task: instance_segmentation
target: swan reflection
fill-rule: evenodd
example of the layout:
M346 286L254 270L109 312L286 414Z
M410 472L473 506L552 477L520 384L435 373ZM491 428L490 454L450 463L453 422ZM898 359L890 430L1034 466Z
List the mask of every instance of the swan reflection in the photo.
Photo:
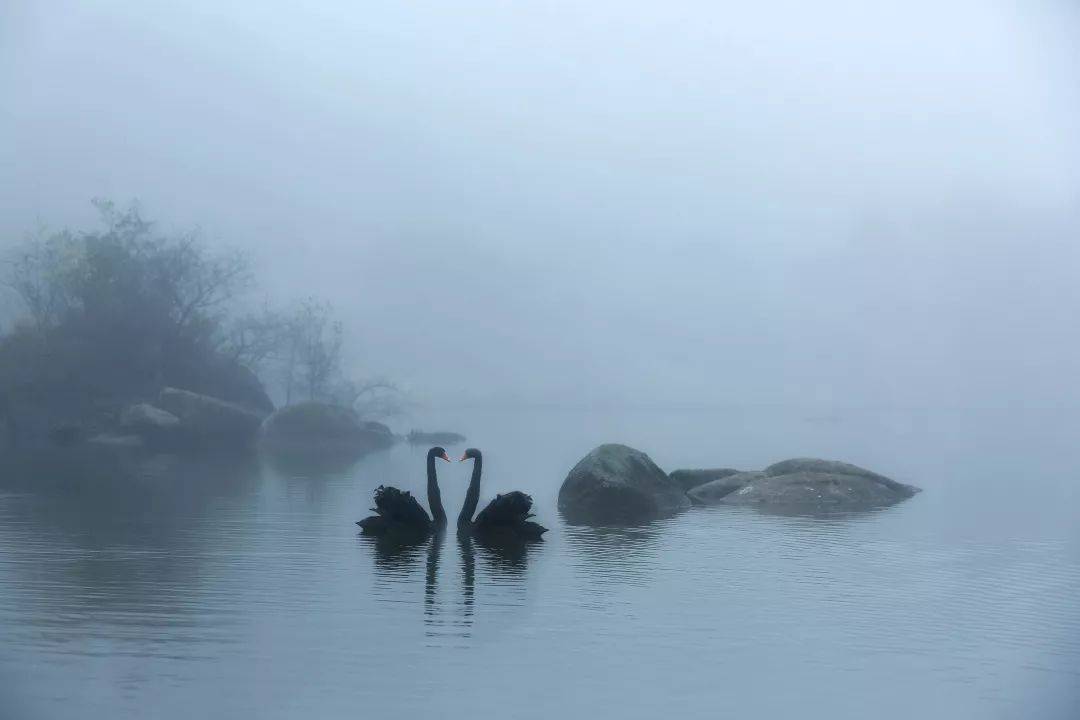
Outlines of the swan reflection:
M426 638L444 641L464 640L472 637L478 606L478 596L488 595L491 607L523 606L526 595L526 583L530 547L528 543L490 543L462 533L456 537L457 573L440 573L440 567L445 561L443 553L453 551L455 543L446 543L446 532L436 532L425 540L410 541L361 535L361 540L373 549L376 587L382 586L391 592L378 592L379 598L389 602L400 603L416 585L420 567L423 561L422 613Z

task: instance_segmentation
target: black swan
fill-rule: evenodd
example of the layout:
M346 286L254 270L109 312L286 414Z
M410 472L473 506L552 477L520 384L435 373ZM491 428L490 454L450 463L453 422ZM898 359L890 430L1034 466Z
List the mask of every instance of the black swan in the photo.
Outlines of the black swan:
M425 535L444 527L447 521L436 476L435 459L440 458L449 462L449 458L442 447L432 447L427 454L427 487L428 501L432 514L431 518L421 505L409 492L386 486L379 486L374 493L375 507L371 509L377 514L356 522L364 533L374 535L414 536Z
M508 540L539 540L548 529L531 520L532 497L522 492L516 491L498 495L473 519L473 515L478 505L480 480L482 471L482 453L477 449L471 448L466 450L460 461L473 458L474 464L471 480L461 512L458 519L458 534L471 534L481 538L493 541Z

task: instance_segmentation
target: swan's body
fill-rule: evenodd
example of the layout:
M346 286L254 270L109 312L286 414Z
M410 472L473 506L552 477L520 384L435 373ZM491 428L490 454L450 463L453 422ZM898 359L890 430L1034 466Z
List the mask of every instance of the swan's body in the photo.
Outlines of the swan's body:
M479 491L482 469L482 455L479 450L471 448L463 455L462 460L473 458L474 466L470 483L463 506L458 518L458 534L468 534L491 540L539 540L548 529L531 520L532 497L520 491L514 491L498 495L482 510L473 518L479 499Z
M435 469L435 458L450 461L442 447L434 447L427 453L427 486L428 502L432 513L431 517L410 493L393 487L379 486L374 493L375 507L371 509L377 514L356 522L364 533L375 535L396 535L407 536L426 535L444 527L446 523L446 515L443 507Z

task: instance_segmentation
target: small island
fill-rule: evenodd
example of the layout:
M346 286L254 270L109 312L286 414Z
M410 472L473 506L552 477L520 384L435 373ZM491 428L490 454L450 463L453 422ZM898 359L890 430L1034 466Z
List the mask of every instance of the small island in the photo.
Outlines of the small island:
M344 369L344 331L329 304L311 297L281 306L250 302L255 281L249 258L235 251L212 251L195 232L166 234L133 206L121 210L109 202L95 201L101 220L100 227L84 231L38 232L5 256L3 281L21 303L21 316L0 335L0 450L32 450L79 446L180 454L248 454L260 448L354 456L390 445L398 438L373 418L393 410L402 400L394 384L378 378L354 381Z
M445 431L427 432L414 429L406 435L407 442L412 445L459 445L464 444L467 440L465 436L458 433Z

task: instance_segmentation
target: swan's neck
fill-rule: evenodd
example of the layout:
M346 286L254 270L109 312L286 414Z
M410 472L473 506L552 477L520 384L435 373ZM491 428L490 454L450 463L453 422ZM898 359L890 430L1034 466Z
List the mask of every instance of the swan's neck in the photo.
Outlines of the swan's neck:
M429 456L427 459L427 490L429 506L431 510L434 523L437 525L445 525L446 521L446 515L442 504L440 491L437 480L435 464L435 457Z
M482 467L482 456L477 456L474 460L474 465L470 482L466 495L465 501L458 519L458 523L459 527L469 525L476 510L479 499L479 492Z

